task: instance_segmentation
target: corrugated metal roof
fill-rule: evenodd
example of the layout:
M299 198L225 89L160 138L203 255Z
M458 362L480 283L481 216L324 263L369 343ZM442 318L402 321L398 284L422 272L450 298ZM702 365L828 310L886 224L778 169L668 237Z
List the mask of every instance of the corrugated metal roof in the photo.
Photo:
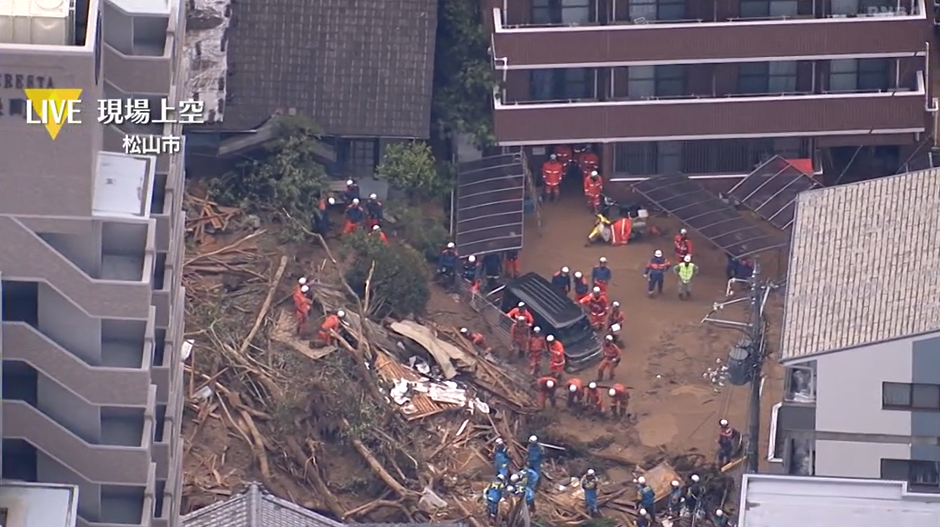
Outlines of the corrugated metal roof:
M743 477L738 527L841 527L845 526L864 527L886 526L935 527L940 524L940 496L933 494L909 493L905 482L876 480L748 474Z
M787 361L829 351L838 350L940 330L940 169L931 169L906 174L806 192L798 196L792 240L781 348L782 360Z

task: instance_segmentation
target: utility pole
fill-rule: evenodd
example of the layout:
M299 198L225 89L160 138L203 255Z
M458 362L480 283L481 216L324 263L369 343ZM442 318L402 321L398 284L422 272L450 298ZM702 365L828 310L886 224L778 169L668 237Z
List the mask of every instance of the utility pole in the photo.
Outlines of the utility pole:
M758 472L759 459L758 451L761 417L761 398L762 370L766 352L764 308L770 292L779 287L779 283L761 281L760 267L755 259L751 276L746 279L731 278L728 283L727 296L732 296L734 283L746 283L749 289L747 295L724 302L716 302L711 312L702 319L702 323L708 323L721 327L738 330L746 336L731 350L726 366L728 380L734 385L750 384L750 400L747 449L746 454L747 462L746 467L749 474ZM712 317L715 313L730 305L745 302L749 303L745 322L720 319Z

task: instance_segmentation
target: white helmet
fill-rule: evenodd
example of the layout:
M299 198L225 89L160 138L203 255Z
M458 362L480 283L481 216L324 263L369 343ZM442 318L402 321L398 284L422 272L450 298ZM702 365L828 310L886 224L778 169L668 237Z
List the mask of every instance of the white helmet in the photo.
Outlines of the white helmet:
M475 263L476 261L476 256L472 255L471 254L468 258L468 262L471 263Z
M523 302L519 302L517 305L518 308L522 308L526 307L526 304Z
M602 257L599 258L599 263L603 264L607 263L607 258L602 256Z
M375 193L371 193L373 194L370 194L369 199L374 200L378 199L377 198L377 195Z
M594 469L588 469L587 471L587 475L590 476L594 476L595 474L595 473Z
M719 510L716 510L715 514L717 517L721 517L725 514L724 513L721 509L717 509Z
M346 312L343 310L338 310L336 313L337 317L342 318L343 318L346 316Z
M464 327L461 327L459 331L460 333L465 335L470 332L469 331L468 328Z
M509 493L514 493L515 491L515 487L511 485L509 485L506 487L506 491Z
M557 158L556 154L553 153L549 156L551 160L553 160L557 159Z
M595 286L594 288L593 286L592 292L596 294L601 292L601 288L597 286Z
M455 244L453 242L449 242L446 247L449 249L453 249L455 248Z
M358 205L360 202L358 198L354 198L352 201L353 206L354 205Z
M301 288L301 292L303 293L307 293L309 291L309 287L307 285L303 285Z
M671 482L671 486L675 488L681 487L680 486L680 482L676 480L672 480Z
M680 229L680 234L683 235L687 234L688 233L687 229L683 228Z
M691 480L696 483L697 483L700 481L700 477L696 474L692 474L691 476Z
M307 279L306 277L302 277L298 279L298 283L301 285L303 285L307 283Z
M574 384L569 384L569 392L573 393L577 392L578 389L576 385Z
M582 272L578 271L577 270L574 274L574 277L577 278L582 278L583 276Z
M379 225L374 225L372 228L373 231L379 231L381 229Z
M638 476L637 483L641 485L642 485L646 484L646 480L644 476L640 476L639 478Z
M599 174L596 170L591 172L591 177L597 177Z
M569 269L567 266L565 266L561 268L561 272L562 274L566 274L569 273L570 270Z
M336 203L336 202L335 198L331 197L327 199L329 205L335 205Z
M655 251L654 252L654 257L662 257L663 255L662 251L661 250L657 250Z
M349 179L346 181L346 185L349 186L353 185L354 183L355 182L351 179Z
M536 326L532 328L533 333L539 333L541 332L541 328L538 326ZM526 317L522 317L523 319Z
M640 516L645 516L648 514L645 508L641 508L638 512Z
M518 316L517 318L516 316L516 320L520 322L524 322L526 321L526 317L522 316Z
M548 335L546 338L546 341L549 342L553 342L555 339L556 338L552 335Z
M725 419L721 419L719 422L719 426L723 427L727 427L729 424L729 422Z
M609 342L613 342L614 340L614 336L612 335L607 335L605 338L606 341Z
M693 260L692 259L691 255L685 255L683 259L684 262L689 263Z
M549 389L553 389L555 386L555 382L552 380L548 380L546 383L546 387Z
M616 395L616 391L614 388L610 388L608 392L610 397L614 397Z
M593 381L589 383L588 388L591 389L596 389L597 387L597 386L596 382L593 382Z
M517 474L512 474L510 477L510 481L514 483L518 481L519 479L519 475Z
M535 443L539 440L538 439L536 435L532 435L528 438L528 442L531 443Z
M620 305L619 301L613 301L611 305L614 308L619 308L620 306Z
M504 442L502 438L501 437L497 437L495 441L496 444L498 445L502 445Z

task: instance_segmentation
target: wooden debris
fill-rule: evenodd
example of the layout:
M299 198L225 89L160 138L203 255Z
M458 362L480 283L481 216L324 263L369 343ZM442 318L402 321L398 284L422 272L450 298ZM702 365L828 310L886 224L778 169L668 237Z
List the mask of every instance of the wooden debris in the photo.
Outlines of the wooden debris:
M186 232L197 244L201 245L207 241L207 235L224 232L229 226L231 220L241 214L241 210L235 207L225 207L207 199L187 194L183 200L184 206L188 212L186 222Z

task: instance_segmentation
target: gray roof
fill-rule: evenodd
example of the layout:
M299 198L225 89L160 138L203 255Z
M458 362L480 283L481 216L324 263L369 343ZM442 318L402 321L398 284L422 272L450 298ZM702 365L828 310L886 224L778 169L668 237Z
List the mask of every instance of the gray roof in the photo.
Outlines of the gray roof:
M277 497L269 493L257 483L250 483L247 489L240 494L182 516L181 527L347 527L347 525L330 519L291 502ZM442 524L405 523L387 523L383 524L347 524L356 527L441 527ZM461 523L449 527L463 527Z
M797 525L804 527L878 526L935 527L940 524L940 497L935 494L909 492L907 482L894 481L804 476L790 476L755 474L747 474L743 476L738 522L738 527L791 527Z
M805 192L798 196L791 247L781 347L782 360L791 361L826 352L846 349L940 330L940 230L940 169L922 171Z
M228 37L228 65L227 92L232 98L226 104L222 128L228 130L255 129L276 112L290 113L291 109L316 121L328 136L427 138L429 133L434 50L437 21L437 0L242 0L233 3L233 22Z

